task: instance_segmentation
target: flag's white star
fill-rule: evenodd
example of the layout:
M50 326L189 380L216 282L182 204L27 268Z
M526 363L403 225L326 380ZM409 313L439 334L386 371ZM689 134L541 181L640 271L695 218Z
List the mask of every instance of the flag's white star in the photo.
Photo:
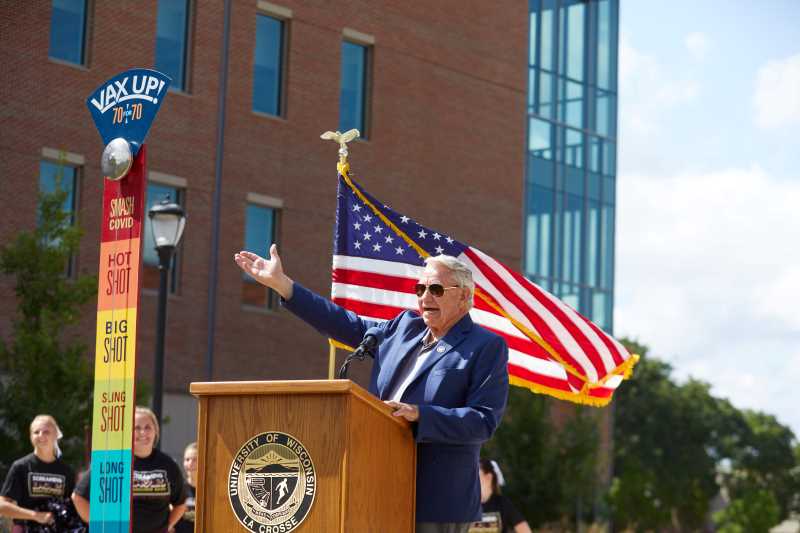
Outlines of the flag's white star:
M374 229L376 233L381 233L383 228L380 226L376 225L375 227L374 225Z
M365 233L362 238L366 241L371 239L371 235L369 233Z
M403 215L402 217L401 215L401 222L404 223L408 223L409 219L410 220L408 216Z
M360 249L361 245L361 243L357 241L355 241L354 244L354 248L356 249Z
M418 232L418 236L423 239L427 236L427 234L424 229L423 229Z
M354 223L354 228L355 230L359 230L361 226L361 224L357 222Z
M385 242L388 243L392 243L393 241L393 239L391 235L387 235L385 238Z
M377 252L379 252L381 249L381 245L378 243L377 243L373 245L373 250Z
M402 247L398 246L395 250L396 254L401 255L405 252L404 251Z
M369 222L372 218L373 217L369 214L368 214L364 216L363 219L365 222Z
M448 244L452 244L454 242L454 238L453 240L450 236L446 237L446 239L448 243Z
M443 249L441 246L437 246L435 249L436 253L438 254L442 254L444 250Z
M360 205L356 204L354 204L353 207L353 211L356 212L360 211L361 207Z
M433 239L435 240L439 240L441 239L441 235L437 232L433 234Z

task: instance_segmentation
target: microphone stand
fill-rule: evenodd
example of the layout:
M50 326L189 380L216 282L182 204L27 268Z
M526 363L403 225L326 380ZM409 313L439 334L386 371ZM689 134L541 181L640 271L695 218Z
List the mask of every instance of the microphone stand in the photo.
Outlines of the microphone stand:
M358 348L346 357L338 373L338 379L346 379L349 366L353 360L363 361L368 354L374 356L373 351L374 348L369 348L363 342Z

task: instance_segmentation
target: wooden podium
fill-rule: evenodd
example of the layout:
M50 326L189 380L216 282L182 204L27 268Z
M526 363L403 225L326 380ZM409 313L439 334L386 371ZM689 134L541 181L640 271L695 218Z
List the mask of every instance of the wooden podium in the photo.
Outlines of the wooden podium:
M189 391L199 399L198 440L198 477L196 499L196 533L244 532L275 533L289 531L313 533L344 532L412 533L414 529L415 503L416 447L409 422L391 415L391 408L350 380L311 380L307 381L221 382L192 383Z

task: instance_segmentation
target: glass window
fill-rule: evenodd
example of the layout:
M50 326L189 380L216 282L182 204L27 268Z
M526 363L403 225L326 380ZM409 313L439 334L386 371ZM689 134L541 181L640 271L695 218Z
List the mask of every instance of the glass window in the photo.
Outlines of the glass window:
M600 232L600 205L598 201L590 199L588 201L587 248L587 270L586 283L591 286L596 287L598 284L598 271L600 255L599 254Z
M562 213L563 227L563 242L562 279L568 281L575 283L580 282L581 243L583 196L577 196L573 194L566 194L566 202Z
M615 175L615 158L616 154L615 149L615 143L609 142L605 142L603 145L603 160L602 164L603 168L603 174L610 176Z
M564 157L564 161L566 164L581 168L583 167L583 134L579 131L567 128L566 128L564 147L565 152Z
M544 0L541 15L541 35L540 60L541 68L552 71L553 70L553 39L554 33L553 31L554 19L553 15L554 11L554 0Z
M368 47L343 40L341 51L341 82L340 105L340 116L339 131L344 132L354 128L359 129L362 138L366 138L367 134L365 130L366 124L367 74Z
M553 94L552 85L554 77L549 73L540 70L539 75L538 98L538 111L541 116L549 118L553 118L554 109L553 102Z
M64 212L72 214L71 220L74 224L74 218L76 206L75 195L75 191L77 183L77 168L59 163L48 161L41 161L40 167L39 189L41 193L50 194L60 189L66 192L67 196L64 201L63 208Z
M613 178L605 177L603 179L603 202L610 204L615 204L615 181Z
M537 65L536 56L537 30L537 12L533 10L530 13L530 22L529 59L530 65Z
M152 225L148 213L151 207L165 199L183 206L183 189L155 183L147 183L143 233L144 237L142 254L143 258L142 279L142 288L158 290L160 282L158 268L159 260L152 231ZM169 293L176 293L178 286L178 277L180 254L180 243L173 256L172 268L169 273Z
M246 208L244 245L244 249L258 254L262 256L268 256L271 244L275 242L276 228L276 210L272 208L254 204L248 204ZM273 291L254 281L250 276L243 274L242 301L245 305L274 309L277 304L277 297Z
M534 118L531 118L529 122L529 139L528 148L532 155L546 159L552 159L553 155L552 150L552 124L546 121Z
M563 37L567 47L566 58L566 73L568 77L578 80L583 80L584 34L584 15L586 4L580 2L576 2L566 8L567 16L566 33Z
M579 309L579 290L577 286L567 283L561 283L559 289L560 289L557 295L562 301L574 309Z
M86 0L53 0L52 6L49 53L50 57L76 64L83 65L85 61L85 53L87 6Z
M253 111L279 116L282 111L281 107L283 74L283 56L284 22L266 15L257 15L253 83Z
M597 48L597 83L600 87L610 89L610 58L612 43L611 44L610 11L610 4L609 0L600 0L598 4L598 24L597 33L598 37Z
M602 240L600 266L601 270L600 275L600 287L607 289L611 289L613 280L613 257L614 235L614 206L603 204L601 208L601 236Z
M158 6L156 40L155 61L155 68L172 78L171 89L186 90L186 65L189 18L189 9L188 0L159 0Z
M527 203L526 252L526 260L525 267L527 273L543 276L550 276L551 245L552 241L551 227L554 207L553 202L554 194L552 189L530 184L527 189Z
M572 82L562 78L559 81L558 117L569 125L578 128L583 128L583 108L584 88L581 83Z
M600 172L601 144L602 144L602 140L592 135L588 136L589 142L589 170L592 172Z
M597 291L593 291L593 296L591 320L607 332L611 331L610 317L611 303L610 296L607 292Z
M539 158L529 154L528 161L528 183L539 185L552 189L554 186L554 165L551 161Z

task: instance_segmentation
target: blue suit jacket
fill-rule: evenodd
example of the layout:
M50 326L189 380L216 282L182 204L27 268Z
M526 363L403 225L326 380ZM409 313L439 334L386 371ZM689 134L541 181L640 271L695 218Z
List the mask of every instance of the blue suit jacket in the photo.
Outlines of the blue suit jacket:
M477 325L466 315L441 339L403 395L402 402L418 405L420 416L414 427L417 447L416 521L421 522L470 522L480 519L480 490L478 474L479 449L482 443L490 438L499 423L506 404L508 392L508 347L501 337ZM405 311L392 320L380 324L386 335L378 349L372 369L369 391L385 401L392 390L393 379L405 358L419 345L426 330L423 320L417 313ZM358 346L368 328L378 325L375 321L366 320L295 283L292 298L284 303L285 307L324 334L350 346Z

